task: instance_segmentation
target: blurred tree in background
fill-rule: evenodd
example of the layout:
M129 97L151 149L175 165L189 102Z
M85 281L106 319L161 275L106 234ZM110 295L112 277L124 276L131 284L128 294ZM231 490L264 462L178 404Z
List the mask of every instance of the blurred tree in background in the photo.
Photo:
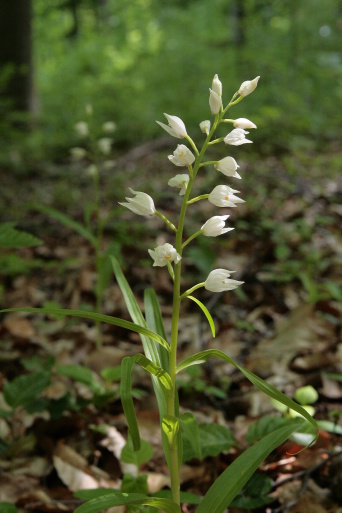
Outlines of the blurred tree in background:
M314 148L339 138L341 133L342 111L338 107L342 99L342 0L301 0L210 0L170 0L166 3L155 0L33 0L33 45L35 61L35 80L41 108L39 126L25 142L32 158L63 155L74 139L73 124L84 117L84 108L87 103L93 104L95 120L99 125L110 118L118 124L117 143L129 145L161 135L154 119L160 119L164 110L172 114L187 113L185 121L189 130L208 115L208 108L202 100L216 72L230 90L237 89L242 81L261 75L260 87L256 96L244 105L244 112L261 128L253 138L264 152L301 148ZM1 52L1 85L5 79L6 47ZM14 20L18 25L21 19L17 11ZM15 3L29 5L29 0ZM241 114L237 106L236 117ZM2 9L7 2L1 1Z

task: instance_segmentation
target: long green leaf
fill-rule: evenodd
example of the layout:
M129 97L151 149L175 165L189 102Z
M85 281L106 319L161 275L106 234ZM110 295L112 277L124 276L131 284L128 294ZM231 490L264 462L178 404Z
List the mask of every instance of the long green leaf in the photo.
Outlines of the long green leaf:
M307 411L284 394L268 383L243 367L239 365L222 351L213 349L200 352L185 359L177 367L177 372L178 372L190 366L206 362L209 358L214 356L229 362L230 363L244 374L246 378L258 388L270 397L284 404L290 408L296 411L308 421L309 421L318 433L319 429L316 422Z
M158 299L153 289L150 288L145 290L144 294L145 316L148 328L161 336L167 341L167 338ZM158 345L157 349L159 352L161 364L162 368L167 372L169 371L169 353L165 349Z
M125 302L133 322L147 330L147 324L133 293L126 279L116 258L112 256L110 256L115 276L125 299ZM151 360L155 364L161 367L161 359L157 348L151 337L147 334L140 332L140 334L144 350L145 356ZM167 407L167 397L164 389L156 377L152 375L152 381L156 396L161 420L166 413ZM164 338L159 337L166 343L162 345L169 351L169 347Z
M161 337L147 328L135 323L128 321L119 318L97 313L78 310L51 308L46 308L14 308L1 310L0 312L16 312L39 313L50 315L66 315L74 317L95 320L124 328L131 331L136 332L146 337L149 337L160 344L168 350L170 345Z
M209 323L212 333L212 334L215 339L215 329L214 322L210 313L203 303L196 298L190 295L186 297L188 298L195 302L201 309L205 315Z
M141 494L131 493L115 493L111 494L109 493L103 496L95 498L84 504L75 510L75 513L98 513L103 510L116 506L125 505L145 505L162 510L166 513L181 513L179 505L169 499L154 497L147 497Z
M72 219L66 215L59 211L53 208L44 205L34 206L34 209L42 212L55 219L65 226L75 231L86 239L95 247L97 244L97 240L90 230L89 230L83 225Z
M239 492L267 456L276 448L291 436L292 433L299 429L304 421L294 421L292 425L288 425L274 431L245 451L219 476L207 492L196 511L196 513L222 513L228 507Z
M140 449L140 437L138 425L136 416L134 406L132 395L131 376L132 369L135 363L135 357L123 357L121 364L121 375L120 390L121 400L123 408L129 429L133 445L134 450L137 451Z
M42 241L36 237L26 232L16 229L15 223L11 222L7 222L5 223L0 223L0 248L15 248L33 246L37 245L42 244Z
M172 390L172 383L170 375L160 367L147 358L143 354L138 354L134 357L136 362L146 370L152 375L158 378L158 379L165 389L169 392Z

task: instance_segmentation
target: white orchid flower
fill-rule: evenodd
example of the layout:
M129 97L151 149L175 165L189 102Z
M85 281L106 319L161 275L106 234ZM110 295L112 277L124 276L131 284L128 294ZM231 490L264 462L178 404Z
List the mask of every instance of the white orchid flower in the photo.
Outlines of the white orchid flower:
M210 120L205 120L201 122L200 125L199 125L202 132L208 135L210 130L211 125Z
M256 129L257 127L253 122L245 118L239 118L235 120L234 120L233 124L235 128L248 129Z
M165 124L161 122L157 121L158 124L172 136L180 139L184 138L187 134L186 128L183 122L179 117L170 115L169 115L165 113L164 114L167 119L168 123L168 125Z
M86 137L89 135L89 131L88 124L84 121L80 121L74 125L74 127L77 133L80 137Z
M154 261L153 266L158 266L162 267L166 266L168 262L173 262L177 264L181 259L181 257L173 246L169 243L165 243L165 244L157 247L153 250L147 250Z
M133 198L124 198L129 202L127 203L124 202L119 204L127 208L133 212L139 215L146 216L152 216L155 212L155 208L153 200L150 196L143 192L135 191L130 188L130 192L136 196Z
M235 289L239 286L245 282L230 279L230 275L234 272L223 269L216 269L209 274L205 282L205 288L210 291L215 292L222 292Z
M185 166L189 166L195 161L195 157L188 147L182 144L181 145L177 145L177 149L174 151L173 155L169 155L168 158L174 165L183 167Z
M179 193L180 196L183 196L185 194L186 190L189 180L189 175L185 174L178 174L169 180L168 183L169 186L179 188L181 189Z
M109 155L111 151L111 145L113 141L113 139L104 137L105 138L100 138L97 142L99 150L105 155Z
M240 198L234 194L239 192L225 185L217 185L210 194L208 198L209 202L210 202L216 206L221 207L235 207L237 203L242 203L245 201Z
M234 158L230 157L224 157L226 158L222 159L215 164L214 165L215 168L226 176L237 178L241 179L241 176L236 172L239 167Z
M225 222L229 216L230 215L226 215L222 216L215 216L211 218L201 227L202 233L206 236L212 237L216 237L234 229L235 228L225 228Z
M246 81L242 83L238 91L239 95L244 97L248 95L254 91L257 86L260 76L257 77L251 81Z
M241 128L234 128L224 139L225 144L229 144L232 145L237 146L248 143L252 143L253 142L247 139L246 140L245 134L246 134L250 133Z

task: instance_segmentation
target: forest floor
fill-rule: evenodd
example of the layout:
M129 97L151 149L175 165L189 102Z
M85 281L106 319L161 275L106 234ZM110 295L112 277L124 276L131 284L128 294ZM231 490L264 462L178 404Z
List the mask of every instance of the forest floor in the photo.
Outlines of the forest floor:
M227 225L236 228L226 236L214 239L201 237L188 247L184 261L184 290L203 280L214 267L236 270L234 277L246 283L231 293L213 294L201 289L196 296L208 307L215 321L216 336L213 340L206 318L193 302L184 302L180 324L179 359L208 348L216 347L293 398L297 388L310 385L318 392L314 417L324 425L317 443L301 453L297 442L287 442L264 461L253 484L242 491L230 513L253 510L259 513L342 513L342 346L341 342L342 308L342 236L341 232L342 198L341 154L332 151L324 155L317 154L259 158L252 162L239 162L242 179L237 186L246 202L235 209L219 211L205 200L188 209L187 232L191 234L213 215L230 213ZM28 313L3 313L0 324L0 500L15 505L19 513L72 513L81 502L73 493L83 488L113 487L120 490L124 476L137 470L119 458L128 435L119 395L119 366L123 357L142 351L138 335L103 324L103 346L96 348L96 326L88 320ZM93 310L95 302L94 287L96 279L93 250L86 239L35 208L45 203L82 222L84 206L92 200L93 189L82 165L67 162L38 168L30 175L0 173L0 189L5 202L3 220L18 220L18 226L43 239L43 245L15 250L4 250L0 255L1 307L54 307ZM105 244L111 243L142 309L144 289L153 287L159 298L167 332L171 324L172 284L166 268L153 268L147 249L173 240L160 219L138 217L116 204L128 194L128 187L150 194L161 211L175 221L180 203L178 195L166 185L175 170L165 157L167 152L147 147L120 157L112 169L104 171L102 216L114 208L116 214L105 230ZM180 377L179 389L181 412L191 411L200 423L224 426L230 435L207 437L208 457L188 459L181 470L182 490L202 496L216 477L249 445L254 425L265 418L268 423L282 414L231 365L213 360ZM135 404L142 438L153 446L153 456L142 464L139 474L155 494L170 485L161 447L158 415L148 373L134 371ZM122 294L112 276L104 293L102 313L129 319ZM198 177L198 194L209 192L220 180L212 167ZM190 499L182 505L184 513L195 511ZM31 375L32 390L21 390L31 382L17 380ZM124 477L125 486L129 488L129 478Z

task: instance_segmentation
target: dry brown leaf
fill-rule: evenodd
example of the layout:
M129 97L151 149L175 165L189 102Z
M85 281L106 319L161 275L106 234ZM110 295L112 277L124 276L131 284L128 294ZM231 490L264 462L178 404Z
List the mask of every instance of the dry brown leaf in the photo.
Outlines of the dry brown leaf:
M291 361L300 353L306 350L309 354L313 353L323 355L331 344L334 336L334 326L317 314L311 305L304 304L292 311L288 317L280 322L276 326L276 334L273 338L261 340L247 361L247 365L248 369L261 375L284 374L289 378L289 374L288 367Z
M4 326L9 332L12 336L27 340L30 339L36 335L35 330L30 320L23 316L19 314L9 314L5 316L3 323Z

